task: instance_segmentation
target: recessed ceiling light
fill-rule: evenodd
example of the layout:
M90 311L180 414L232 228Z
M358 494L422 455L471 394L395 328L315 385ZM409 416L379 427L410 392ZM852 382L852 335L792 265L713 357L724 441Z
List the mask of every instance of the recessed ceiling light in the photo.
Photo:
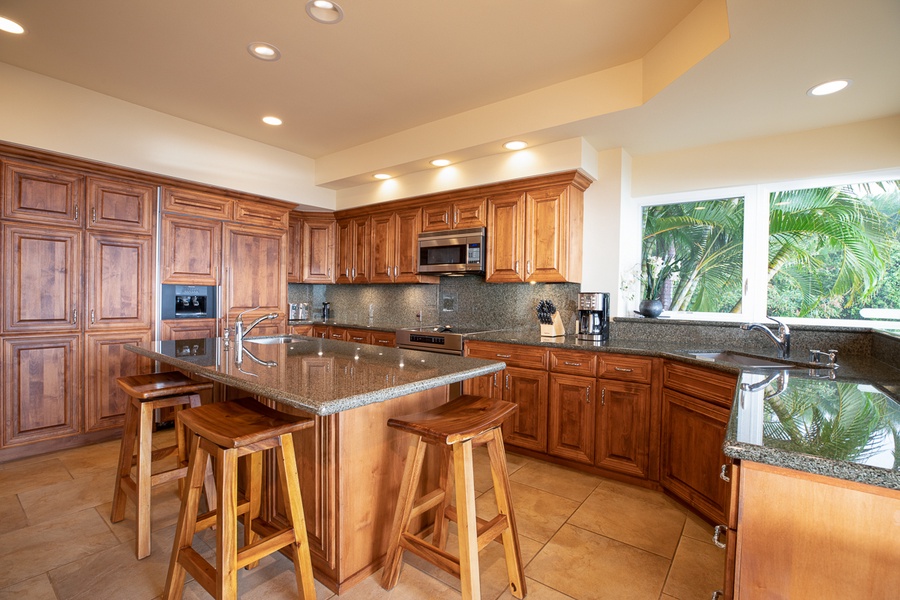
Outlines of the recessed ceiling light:
M390 179L392 176L388 174L384 173L377 173L372 176L376 179L383 180L385 180Z
M263 42L254 42L249 45L248 48L249 53L256 58L267 61L276 61L280 59L281 55L280 51L273 45Z
M275 116L266 116L262 118L263 122L269 125L277 126L282 125L283 121L279 118Z
M841 91L850 85L850 80L845 80L835 80L823 83L810 88L807 92L808 95L813 96L822 96L832 94Z
M340 22L343 18L344 13L341 7L337 3L326 0L309 0L306 5L306 12L312 19L320 23L327 24L334 24Z
M23 27L14 21L0 16L0 31L3 31L14 34L23 34L25 31Z
M516 140L514 141L510 141L503 144L503 147L509 150L520 150L525 148L529 145L523 141Z
M430 164L436 167L442 167L447 166L451 164L451 161L447 159L435 159L431 161L430 160Z

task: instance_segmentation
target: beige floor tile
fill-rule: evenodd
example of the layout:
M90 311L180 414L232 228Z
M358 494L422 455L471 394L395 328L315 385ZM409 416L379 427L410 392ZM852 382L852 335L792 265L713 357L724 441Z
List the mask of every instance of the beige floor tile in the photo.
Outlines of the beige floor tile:
M660 596L660 600L678 600L678 599L674 597L667 594L663 594Z
M670 559L674 556L684 526L685 516L680 510L664 505L640 495L622 494L621 488L612 486L599 486L567 522L570 524L637 547Z
M550 539L565 522L578 508L580 503L533 487L515 482L511 482L511 498L519 535L544 543ZM492 489L476 499L476 511L481 518L490 519L497 515L496 500Z
M532 579L526 577L526 596L527 600L575 600L569 596L542 584ZM499 596L498 600L516 600L516 597L508 590Z
M151 532L175 525L180 509L180 499L177 493L177 483L175 481L154 487L151 491ZM132 540L137 536L135 527L136 511L134 504L129 499L126 503L125 519L117 523L111 523L110 518L112 503L112 488L107 496L110 500L96 507L97 511L120 541L127 541Z
M71 479L18 494L30 525L56 518L59 515L77 512L100 505L111 500L114 478L111 471L104 469L76 479Z
M0 535L27 526L27 519L17 495L10 495L8 496L0 496Z
M0 472L0 496L13 495L26 492L72 479L68 471L59 459L53 458L48 460L36 461L27 459L4 464Z
M659 556L566 524L531 562L526 569L527 576L545 585L579 600L598 600L605 599L628 600L648 600L658 598L663 586L669 566L669 561Z
M683 536L676 552L663 592L681 600L688 600L696 598L710 598L713 592L722 588L724 581L725 551L711 544Z
M447 599L451 600L460 598L460 593L438 580L408 565L403 568L397 585L391 591L385 591L380 584L383 570L378 571L355 587L337 597L341 600L380 600L384 599L397 600Z
M603 480L599 477L549 463L538 461L532 461L510 476L510 480L559 495L572 500L580 502L584 501Z
M120 445L120 440L111 440L102 443L73 449L65 452L59 453L58 458L74 478L85 476L97 471L107 470L114 473L117 464Z
M682 535L706 542L711 543L714 531L714 526L709 524L701 518L685 508L682 509L686 516L686 520L684 530Z
M85 510L77 513L62 515L55 519L16 530L0 536L0 565L4 566L0 571L0 589L109 548L119 543L104 522L94 510Z
M11 586L7 588L0 590L0 600L57 600L57 597L50 582L46 573L43 573L32 578Z

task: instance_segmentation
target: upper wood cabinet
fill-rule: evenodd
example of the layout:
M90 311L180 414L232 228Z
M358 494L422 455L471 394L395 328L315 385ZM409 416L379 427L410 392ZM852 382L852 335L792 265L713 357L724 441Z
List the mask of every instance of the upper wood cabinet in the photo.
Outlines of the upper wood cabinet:
M484 197L476 197L426 205L423 209L423 220L422 231L426 232L483 227L487 227L487 222L485 210L486 203Z
M236 200L234 204L234 220L238 222L261 226L276 229L287 229L289 222L288 210L284 207L272 206L261 202L244 200Z
M160 268L162 284L217 285L219 281L219 271L221 260L222 222L212 220L167 214L163 214L162 219L161 263Z
M211 218L224 221L233 220L234 212L233 202L230 198L192 190L164 187L162 191L162 210L166 211Z
M336 220L336 283L368 283L370 267L370 248L371 244L370 233L370 218L366 216Z
M72 227L80 227L84 221L84 177L77 173L57 168L7 160L3 162L3 218L34 223L42 223Z
M151 236L138 236L101 232L88 232L86 239L86 302L85 327L89 329L115 329L145 327L150 328L153 324L153 282L154 254Z
M369 283L433 283L438 281L438 277L418 275L418 235L421 231L422 211L418 208L410 208L391 212L374 214L371 218L371 252L370 261L371 266Z
M287 245L287 281L290 283L302 283L302 224L300 215L296 213L289 214Z
M303 244L302 263L302 283L335 283L335 248L336 226L334 219L325 217L319 218L303 218L301 239Z
M487 231L488 240L485 264L485 276L487 283L524 282L523 262L525 243L525 204L523 195L516 192L492 197L488 200L487 209L490 225Z
M3 288L3 329L5 333L44 331L76 332L81 329L81 316L82 240L83 233L79 230L13 223L7 223L2 226L4 275Z
M285 251L287 232L228 223L224 227L224 253L225 274L222 291L223 307L222 313L232 322L237 313L259 307L257 316L264 313L278 312L283 314L287 295Z
M153 206L157 188L155 186L95 177L87 177L87 204L89 212L87 219L87 229L100 229L150 235L153 230Z

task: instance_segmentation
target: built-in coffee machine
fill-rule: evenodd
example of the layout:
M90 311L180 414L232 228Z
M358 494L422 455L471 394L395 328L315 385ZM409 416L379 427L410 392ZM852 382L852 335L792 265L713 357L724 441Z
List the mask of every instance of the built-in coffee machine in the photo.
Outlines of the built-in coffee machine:
M596 341L607 341L609 334L609 308L610 298L609 293L579 293L577 305L578 313L578 327L577 339Z

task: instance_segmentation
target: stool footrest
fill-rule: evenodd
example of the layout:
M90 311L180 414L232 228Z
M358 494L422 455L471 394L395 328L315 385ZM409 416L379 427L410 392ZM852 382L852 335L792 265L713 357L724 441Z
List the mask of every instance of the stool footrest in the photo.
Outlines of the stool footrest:
M216 577L215 568L201 555L191 547L180 548L178 558L178 562L211 596L216 597Z
M460 578L460 566L459 559L446 551L440 549L410 533L402 533L399 546L409 551L423 559L447 572L457 578Z
M410 518L413 518L439 505L444 500L446 493L441 489L439 488L426 495L421 497L412 509L411 511Z
M478 550L480 551L492 541L502 534L509 526L507 515L499 514L489 521L476 516L476 534L478 542ZM445 510L445 515L447 519L459 523L455 506L448 506Z
M200 515L197 518L194 530L195 534L216 525L218 509L214 509ZM238 503L235 515L240 517L250 511L251 507L250 501L245 499Z
M242 548L238 551L236 564L238 568L242 568L268 555L294 543L295 541L295 535L293 529L284 529L262 538Z

